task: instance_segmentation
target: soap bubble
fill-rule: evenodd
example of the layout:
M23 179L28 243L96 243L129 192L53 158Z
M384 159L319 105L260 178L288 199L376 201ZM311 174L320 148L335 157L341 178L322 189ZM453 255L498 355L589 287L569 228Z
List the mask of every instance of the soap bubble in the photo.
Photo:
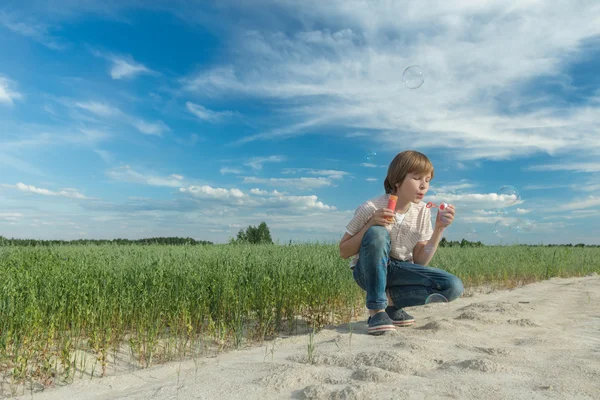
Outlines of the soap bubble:
M444 296L441 294L437 293L433 293L426 298L425 303L425 304L438 303L448 303L448 299Z
M467 228L465 232L466 238L468 240L476 240L478 237L478 231L474 228Z
M535 226L535 222L530 220L524 219L526 220L520 219L518 219L514 225L513 228L516 232L519 232L528 233L533 231Z
M506 238L510 236L512 232L512 228L510 224L507 222L502 220L498 220L494 225L494 228L493 232L497 237L502 238Z
M424 82L424 75L420 67L416 65L412 65L407 67L403 73L402 78L403 82L405 86L411 89L416 89L420 87Z
M509 206L514 204L520 200L520 195L516 188L507 184L506 186L502 186L496 194L502 198L500 199L504 206Z
M365 157L366 160L369 161L374 161L378 157L378 153L376 152L369 152Z

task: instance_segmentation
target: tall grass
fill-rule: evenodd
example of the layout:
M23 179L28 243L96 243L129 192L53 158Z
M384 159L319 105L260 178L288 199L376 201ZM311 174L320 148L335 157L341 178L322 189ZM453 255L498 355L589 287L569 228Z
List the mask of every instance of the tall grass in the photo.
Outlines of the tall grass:
M265 245L185 246L125 246L121 245L59 246L43 248L17 247L0 247L0 375L12 384L35 381L45 385L73 379L77 370L82 371L91 354L94 364L92 374L104 375L110 363L125 346L139 366L197 355L211 346L224 349L262 340L286 332L315 330L326 324L348 322L364 308L364 293L354 282L347 260L340 259L337 246L329 244L305 244L286 246ZM430 265L448 270L463 279L466 287L487 284L508 287L556 276L578 276L600 271L600 250L588 248L513 247L440 248Z

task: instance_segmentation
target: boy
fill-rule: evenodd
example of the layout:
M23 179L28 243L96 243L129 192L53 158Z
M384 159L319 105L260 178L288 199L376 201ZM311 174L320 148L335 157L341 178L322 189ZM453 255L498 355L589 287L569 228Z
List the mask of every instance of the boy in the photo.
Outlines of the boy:
M358 207L353 218L349 223L339 245L341 257L345 259L353 256L350 264L355 281L366 292L366 305L369 310L368 333L372 335L380 335L393 330L398 326L409 326L414 324L414 319L401 308L425 304L428 295L439 293L449 301L457 299L464 291L462 281L457 277L441 269L426 267L434 255L445 228L452 223L456 211L451 204L441 215L438 211L434 229L431 223L430 209L421 201L427 192L435 171L430 160L420 152L409 150L397 154L390 164L384 184L385 194L366 201ZM389 210L387 206L390 195L397 195L396 210Z

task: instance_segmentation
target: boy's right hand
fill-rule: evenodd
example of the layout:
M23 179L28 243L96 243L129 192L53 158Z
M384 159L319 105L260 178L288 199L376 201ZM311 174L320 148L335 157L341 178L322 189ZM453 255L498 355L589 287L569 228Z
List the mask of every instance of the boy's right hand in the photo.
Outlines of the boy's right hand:
M383 208L375 211L372 216L369 222L372 226L386 226L390 224L394 221L395 211L387 208Z

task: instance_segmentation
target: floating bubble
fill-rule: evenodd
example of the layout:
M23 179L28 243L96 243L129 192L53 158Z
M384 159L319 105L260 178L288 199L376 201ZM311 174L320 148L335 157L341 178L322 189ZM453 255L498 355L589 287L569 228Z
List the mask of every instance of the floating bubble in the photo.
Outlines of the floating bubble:
M448 303L448 299L444 296L441 294L437 293L433 293L426 298L425 303L425 304L438 303Z
M526 220L520 219L519 218L515 224L514 223L513 229L517 232L521 232L528 233L533 231L535 226L535 222L530 220L524 219Z
M473 240L478 238L478 231L474 228L467 228L465 232L465 234L469 240Z
M499 220L494 224L494 228L493 232L497 237L502 238L506 238L510 236L512 232L512 228L510 224L505 221L501 220Z
M415 65L410 65L412 66L407 67L403 73L402 78L403 82L405 86L411 89L416 89L420 87L424 82L424 76L423 72L419 66Z
M497 193L501 198L501 200L504 206L509 206L514 204L520 200L520 194L514 186L507 185L500 188Z
M365 157L366 160L369 161L373 161L378 157L378 153L376 152L369 152Z

